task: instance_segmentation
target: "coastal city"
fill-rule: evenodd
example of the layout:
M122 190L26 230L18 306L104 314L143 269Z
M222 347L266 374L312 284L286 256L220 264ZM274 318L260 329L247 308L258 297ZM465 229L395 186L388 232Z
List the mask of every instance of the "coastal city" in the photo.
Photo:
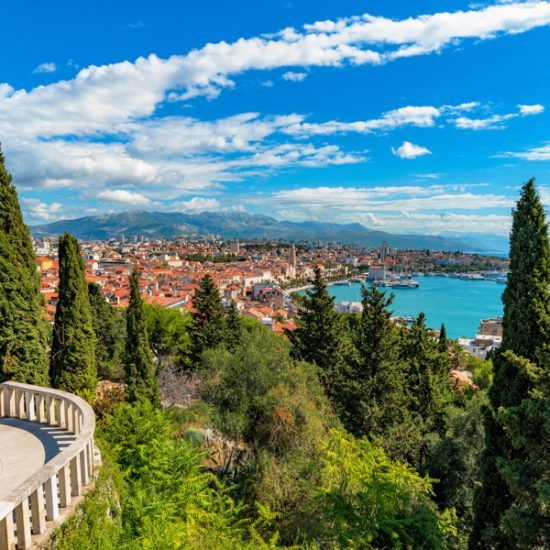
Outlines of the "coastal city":
M101 241L81 242L87 280L99 284L108 302L115 307L127 308L129 298L129 277L133 267L138 266L143 299L154 306L192 312L193 296L203 276L209 273L218 287L225 307L234 302L241 315L257 320L279 334L295 329L294 319L298 312L293 294L307 289L317 266L329 286L344 287L356 283L374 284L391 292L395 289L417 289L424 277L436 276L471 281L485 280L497 284L505 284L509 262L507 258L466 253L392 249L384 241L377 249L330 243L324 243L224 240L214 235L208 238L150 239L140 235L126 240L125 236ZM53 318L58 298L57 238L42 238L33 240L48 317ZM499 345L502 328L498 318L481 319L477 335L463 335L458 341L465 351L482 358ZM360 301L340 300L335 304L340 313L360 313L362 309ZM414 312L407 316L395 316L393 321L403 324L411 323Z

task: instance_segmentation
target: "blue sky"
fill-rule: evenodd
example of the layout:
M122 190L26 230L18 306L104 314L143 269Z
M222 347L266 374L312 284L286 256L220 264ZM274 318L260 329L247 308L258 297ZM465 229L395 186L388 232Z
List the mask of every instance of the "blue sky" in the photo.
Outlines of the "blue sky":
M0 138L29 224L129 209L188 211L242 209L283 219L355 222L386 231L444 234L475 233L507 234L509 214L521 183L535 175L545 204L550 204L550 2L382 1L274 0L258 1L144 2L45 3L37 1L3 5L3 31L0 35Z

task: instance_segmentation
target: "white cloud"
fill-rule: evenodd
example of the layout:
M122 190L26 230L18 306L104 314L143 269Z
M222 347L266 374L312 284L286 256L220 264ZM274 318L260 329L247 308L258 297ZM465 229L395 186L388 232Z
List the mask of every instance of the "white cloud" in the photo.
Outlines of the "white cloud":
M122 189L113 189L111 190L105 190L98 193L96 198L103 200L127 205L138 206L149 204L151 200L141 194Z
M468 129L477 131L480 130L491 130L502 129L505 127L503 123L508 120L517 116L516 114L508 114L504 115L493 115L489 117L481 119L474 119L466 117L459 117L454 121L457 128L462 129Z
M503 34L515 34L550 24L550 2L518 2L477 10L437 13L397 21L368 15L306 25L302 30L286 29L275 35L240 39L232 43L222 42L207 45L183 55L176 55L164 60L154 55L139 58L133 63L126 61L109 65L91 66L80 71L74 79L36 88L30 91L19 90L0 102L0 130L15 129L23 120L26 131L41 137L65 134L81 135L104 131L123 121L152 115L157 105L167 98L186 99L200 95L215 97L221 89L236 85L229 77L250 70L266 70L278 68L352 65L385 63L400 57L431 53L466 39L485 40Z
M464 42L492 39L500 35L519 33L550 24L550 2L516 2L474 10L438 13L399 20L364 15L285 29L278 33L209 44L184 54L162 59L153 54L136 60L84 68L73 78L27 90L0 83L0 131L10 167L19 186L109 189L147 187L148 196L163 195L175 198L261 173L295 165L313 167L361 162L366 159L366 151L345 151L334 145L306 143L299 144L270 141L273 134L285 132L293 136L328 135L332 133L385 131L404 126L430 127L458 113L474 110L478 103L470 102L455 106L408 106L388 112L376 119L352 122L333 121L307 126L303 116L290 114L286 120L247 113L221 120L206 122L184 117L158 118L158 110L166 101L187 99L198 96L216 97L223 89L235 86L235 79L245 71L278 69L302 75L316 67L334 67L389 63L398 58L433 53Z
M187 201L181 201L170 205L170 210L187 212L192 213L197 213L205 211L217 211L221 210L221 206L218 200L213 198L198 197L194 197Z
M402 145L396 149L392 147L392 153L397 156L403 159L413 159L425 155L431 155L432 153L426 148L412 143L408 141L404 141Z
M516 158L529 161L550 161L550 143L540 146L533 147L524 151L512 152L504 152L497 155L497 157L506 158Z
M44 62L37 66L32 72L36 74L41 73L54 73L57 69L56 64L53 62Z
M47 222L57 218L63 211L63 205L57 202L47 204L35 198L28 198L22 197L20 200L27 219L36 222Z
M539 104L528 105L520 104L518 106L521 115L535 115L540 114L544 112L544 106Z
M288 71L283 74L282 77L285 80L295 82L300 82L306 79L308 75L304 72L296 72Z
M348 122L332 121L321 123L305 123L298 122L290 125L281 131L296 136L327 135L353 132L362 134L366 134L378 131L386 131L405 126L430 127L435 126L435 121L441 114L441 109L433 106L406 106L385 113L379 118L361 121Z
M527 105L519 104L517 113L495 114L489 117L475 119L462 116L454 119L454 123L457 128L475 130L491 130L504 129L506 121L517 118L521 116L525 116L541 114L544 110L543 106L539 104L531 105Z
M421 186L339 187L315 187L283 190L247 201L255 206L264 205L278 217L297 221L314 220L344 223L356 222L378 229L397 232L438 233L444 231L492 233L506 234L509 230L510 222L509 210L514 203L513 198L503 195L468 192L467 187L483 186L484 184L439 184L426 187ZM500 212L487 212L487 209L495 209Z
M465 190L457 191L456 186L448 186L435 185L430 187L412 186L394 186L367 188L349 187L313 187L279 191L269 196L269 204L287 209L294 206L303 206L305 215L307 211L322 210L338 211L351 213L364 211L377 212L408 212L438 210L478 210L482 208L510 208L515 203L510 198L503 195L471 193Z

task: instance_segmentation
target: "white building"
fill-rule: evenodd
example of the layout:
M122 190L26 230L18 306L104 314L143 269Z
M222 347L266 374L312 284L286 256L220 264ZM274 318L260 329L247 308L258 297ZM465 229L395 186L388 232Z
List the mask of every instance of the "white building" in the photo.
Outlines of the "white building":
M383 264L379 266L371 266L368 271L367 280L372 281L384 281L386 277L386 266Z

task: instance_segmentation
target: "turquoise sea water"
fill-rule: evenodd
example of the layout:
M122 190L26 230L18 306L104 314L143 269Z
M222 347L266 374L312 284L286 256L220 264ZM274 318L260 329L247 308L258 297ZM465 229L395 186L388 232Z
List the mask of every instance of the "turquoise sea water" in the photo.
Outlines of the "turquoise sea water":
M438 277L418 277L414 278L419 282L419 289L383 289L395 293L395 297L392 307L394 316L415 316L422 311L427 315L427 325L438 329L443 321L449 337L456 338L464 336L471 337L476 334L480 319L502 315L502 305L501 298L505 285L487 281L469 281L436 276ZM337 302L346 301L361 301L360 283L351 283L351 286L329 286L329 293L335 297Z

